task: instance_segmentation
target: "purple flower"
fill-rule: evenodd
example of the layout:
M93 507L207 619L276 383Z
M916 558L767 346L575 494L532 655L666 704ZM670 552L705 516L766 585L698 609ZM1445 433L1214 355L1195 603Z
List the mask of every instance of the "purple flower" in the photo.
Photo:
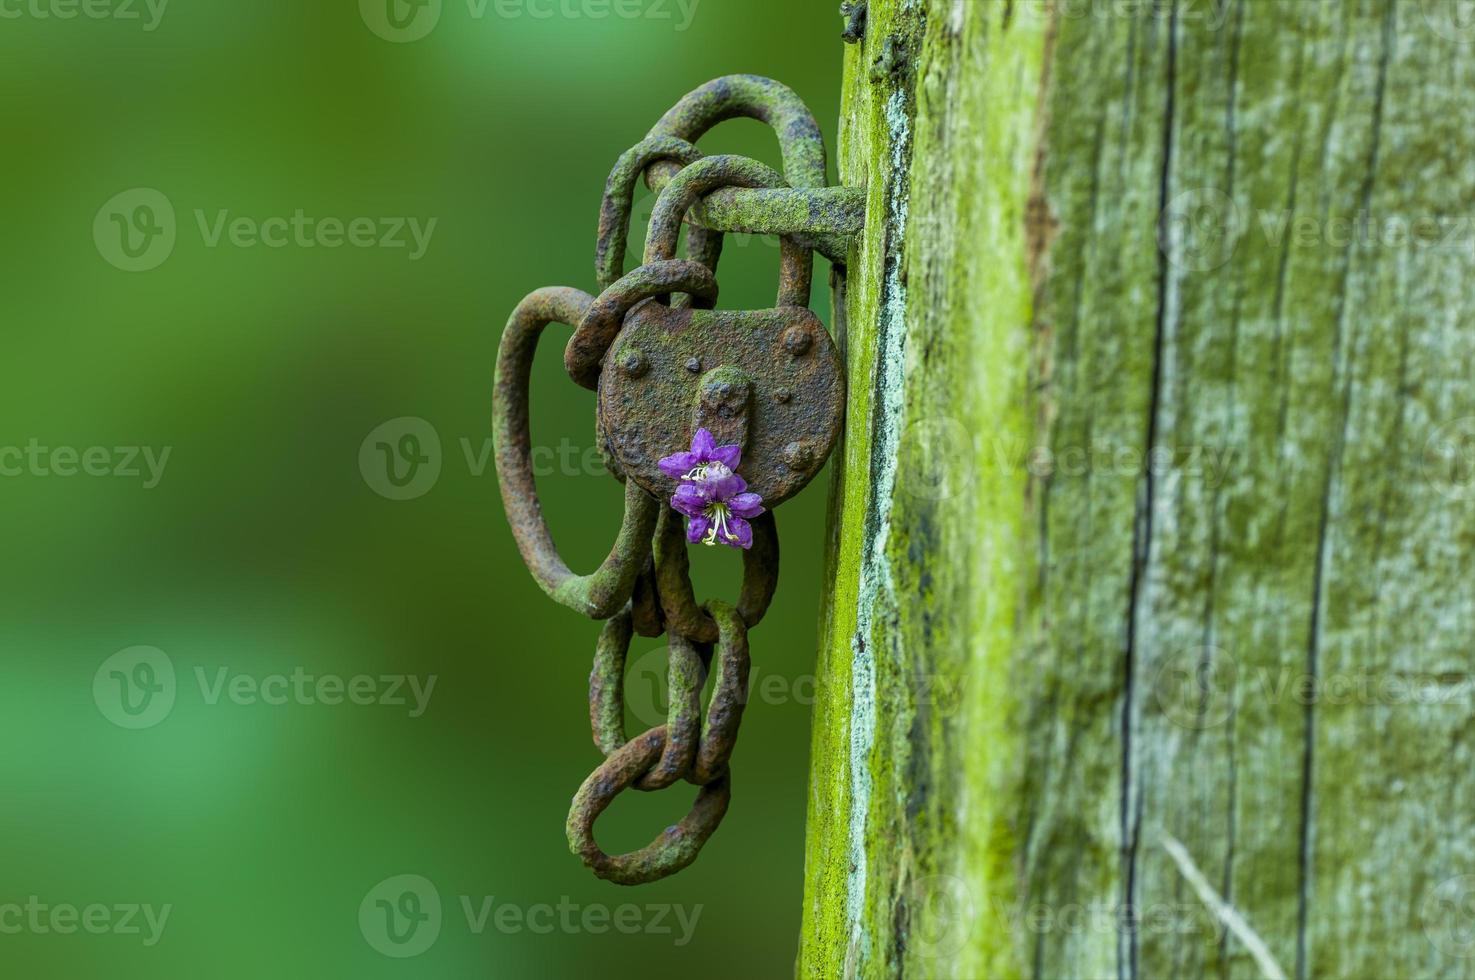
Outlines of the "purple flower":
M691 451L675 454L660 461L660 469L669 476L681 481L671 501L673 508L688 518L687 538L690 543L701 542L710 546L720 543L735 548L747 549L752 547L753 533L749 520L764 513L761 496L747 490L746 481L734 472L740 461L740 446L734 445L717 447L710 431L700 428L693 440Z
M753 533L749 520L765 512L760 495L747 491L746 481L721 463L713 463L707 466L704 477L700 480L683 482L672 498L672 506L688 518L688 542L693 543L701 542L710 546L720 543L735 548L747 549L752 546Z
M716 446L714 437L709 430L703 428L698 430L693 438L690 452L678 452L659 461L659 468L670 478L680 480L701 480L708 467L715 463L720 464L730 471L738 469L741 453L739 445Z

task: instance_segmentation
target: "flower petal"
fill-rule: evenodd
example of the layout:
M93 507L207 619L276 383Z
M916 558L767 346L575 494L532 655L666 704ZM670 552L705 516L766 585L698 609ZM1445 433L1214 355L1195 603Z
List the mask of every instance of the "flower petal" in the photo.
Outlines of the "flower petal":
M714 449L711 454L712 459L725 465L729 468L735 470L740 465L741 457L741 447L735 443L731 445L719 446Z
M731 516L727 520L727 533L724 537L723 543L735 548L750 549L753 542L753 534L751 525L741 517Z
M699 455L704 461L713 459L712 454L716 446L714 437L708 429L700 428L693 437L691 448L692 453Z
M729 471L723 475L713 476L703 481L704 485L703 490L711 500L725 502L746 491L747 483L742 477Z
M658 466L664 474L673 479L680 479L688 473L699 464L698 456L689 452L680 452L666 457L659 461Z
M760 494L748 492L742 492L732 497L728 505L733 514L742 518L754 518L765 512Z
M704 514L709 503L707 498L695 485L683 482L671 499L671 506L677 511L688 517L695 518Z
M704 516L696 516L689 519L687 530L687 541L693 544L700 543L710 530L710 520Z

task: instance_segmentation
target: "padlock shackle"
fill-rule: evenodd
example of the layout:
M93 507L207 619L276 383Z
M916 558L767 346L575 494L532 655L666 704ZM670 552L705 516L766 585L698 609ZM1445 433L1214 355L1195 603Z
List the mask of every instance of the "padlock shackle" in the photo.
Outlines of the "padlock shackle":
M850 245L865 223L865 194L857 189L827 186L827 158L823 134L813 114L793 90L774 80L749 73L716 78L683 97L649 132L648 137L675 137L693 144L716 125L733 118L752 118L770 127L778 137L785 180L790 190L777 201L739 188L718 190L703 208L691 214L693 226L717 231L793 234L799 243L842 266L847 262ZM682 168L679 163L657 160L644 171L648 188L659 195Z
M752 74L736 74L715 79L684 96L648 133L650 137L673 136L694 144L703 135L719 123L734 118L753 118L771 127L779 138L786 184L795 188L823 188L827 182L826 152L822 132L813 114L793 90L774 80ZM676 164L658 163L647 169L647 185L658 194L682 169Z
M674 259L684 215L707 194L724 187L766 188L784 186L783 178L769 167L749 158L733 155L719 155L704 158L684 168L662 191L654 209L647 238L644 262L648 264ZM781 307L808 307L812 288L813 257L811 251L790 236L781 236L781 269L777 305Z
M702 158L704 154L690 143L677 137L658 136L646 138L621 156L608 177L601 206L596 251L596 280L601 294L623 276L635 185L648 166L659 161L674 161L684 168Z

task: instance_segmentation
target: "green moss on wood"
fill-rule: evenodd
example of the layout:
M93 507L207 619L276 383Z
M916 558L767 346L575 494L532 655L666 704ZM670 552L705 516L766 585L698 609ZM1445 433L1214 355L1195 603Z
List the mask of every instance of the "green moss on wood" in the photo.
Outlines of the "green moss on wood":
M832 522L835 593L823 627L801 971L804 976L1259 976L1259 966L1205 907L1161 845L1167 832L1293 976L1464 976L1452 910L1474 890L1468 637L1475 625L1475 494L1455 463L1475 432L1475 286L1469 248L1438 248L1475 206L1467 120L1475 113L1475 38L1436 4L1382 0L1111 4L875 2L864 48L848 53L841 174L869 191L869 220L846 296L852 400ZM901 73L872 72L890 37ZM885 302L900 296L906 312L897 335ZM915 151L898 166L892 156L900 132Z
M867 232L852 267L845 307L852 400L833 516L835 591L822 639L821 696L816 715L805 923L799 970L805 976L938 974L968 962L996 977L1017 973L1021 957L998 910L1014 902L1011 864L1016 832L998 801L1018 768L1005 690L986 683L1012 650L1018 580L1031 574L1023 539L1024 471L999 463L996 440L1026 440L1030 275L1024 217L1031 190L1033 120L1045 29L1006 32L990 5L911 4L872 3L865 44L848 55L841 178L868 186ZM872 72L888 41L908 55L898 75ZM977 57L991 65L983 77L948 76L941 66Z

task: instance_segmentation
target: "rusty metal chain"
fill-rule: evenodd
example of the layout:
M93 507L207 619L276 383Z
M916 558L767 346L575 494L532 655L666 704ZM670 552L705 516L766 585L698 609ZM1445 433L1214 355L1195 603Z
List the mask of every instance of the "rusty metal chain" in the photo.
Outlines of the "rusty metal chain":
M753 76L728 76L690 93L616 163L605 185L596 246L597 297L568 287L537 290L518 304L501 338L495 381L494 442L503 502L521 554L537 582L551 598L604 623L590 674L589 705L593 741L606 758L575 794L566 826L570 847L598 877L626 885L657 880L689 866L726 814L731 794L730 764L750 686L748 632L762 620L778 587L779 541L772 509L808 484L834 447L843 415L844 373L835 344L809 307L815 249L842 264L864 211L860 193L825 186L825 150L818 126L796 94L778 83ZM597 431L609 470L625 484L625 514L613 549L595 573L579 577L561 560L543 516L532 477L528 390L532 361L540 335L553 322L573 327L563 358L570 379L599 394ZM595 820L624 789L659 790L684 780L701 787L690 814L640 851L611 857L594 840ZM759 311L718 311L716 272L725 230L779 234L783 261L776 308ZM656 636L667 633L669 707L666 722L628 741L624 729L624 672L633 635ZM695 600L686 549L710 525L703 541L743 548L744 576L737 604ZM693 142L718 122L741 116L761 119L778 132L785 173L740 156L704 156ZM635 185L643 177L658 194L641 267L627 273L624 267ZM705 462L678 480L660 465L710 447L723 462ZM704 715L700 698L710 670L716 677ZM686 260L674 255L683 224L688 227ZM687 509L688 529L665 498Z

